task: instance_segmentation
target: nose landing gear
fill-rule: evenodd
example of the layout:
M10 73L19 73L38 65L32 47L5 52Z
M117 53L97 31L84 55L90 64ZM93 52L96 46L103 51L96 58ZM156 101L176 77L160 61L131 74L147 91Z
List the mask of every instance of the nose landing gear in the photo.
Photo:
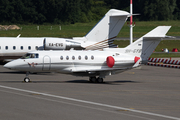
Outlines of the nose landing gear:
M29 76L29 72L26 72L26 77L24 78L24 82L28 83L29 81L30 83L30 78L27 76Z

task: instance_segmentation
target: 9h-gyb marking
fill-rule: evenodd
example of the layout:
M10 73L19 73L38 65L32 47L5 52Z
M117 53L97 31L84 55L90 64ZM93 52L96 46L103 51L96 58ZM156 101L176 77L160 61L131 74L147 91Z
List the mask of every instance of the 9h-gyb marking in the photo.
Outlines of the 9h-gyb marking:
M141 53L142 51L142 49L127 49L126 48L125 53Z

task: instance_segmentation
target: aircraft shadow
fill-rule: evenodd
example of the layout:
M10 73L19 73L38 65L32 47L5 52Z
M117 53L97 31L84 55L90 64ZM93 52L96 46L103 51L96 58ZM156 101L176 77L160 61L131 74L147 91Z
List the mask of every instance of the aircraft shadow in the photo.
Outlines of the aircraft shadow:
M125 83L139 83L134 81L129 80L125 80L111 81L105 81L102 83L93 83L87 80L73 80L71 81L65 81L68 83L79 83L92 84L105 84L109 85L107 84L111 85L115 85Z
M10 71L12 72L0 72L0 74L22 74L26 75L26 72L12 71L14 72ZM44 72L42 73L31 73L28 75L54 75L49 72Z
M45 81L40 81L32 80L28 83L60 83L58 84L63 83L76 83L76 84L80 83L83 84L81 83L86 84L95 84L110 85L118 85L126 83L140 83L138 82L127 80L112 81L105 81L102 83L93 83L87 80L78 80L64 81L59 80ZM0 81L0 83L25 83L23 80L21 81Z
M27 74L24 72L0 72L0 74Z
M135 81L129 80L124 80L108 81L104 80L104 82L102 83L93 83L87 80L79 79L81 80L70 80L66 81L58 79L59 80L45 81L36 81L36 79L32 80L31 79L30 83L76 83L91 84L100 84L104 85L102 84L111 85L118 85L126 83L140 83ZM23 74L25 76L26 73L24 72L14 71L10 71L12 72L0 72L0 74ZM0 83L26 83L23 81L23 77L22 80L18 81L0 81ZM31 73L30 76L33 75L46 75L50 76L48 75L53 75L52 73L48 73L44 72L46 73Z

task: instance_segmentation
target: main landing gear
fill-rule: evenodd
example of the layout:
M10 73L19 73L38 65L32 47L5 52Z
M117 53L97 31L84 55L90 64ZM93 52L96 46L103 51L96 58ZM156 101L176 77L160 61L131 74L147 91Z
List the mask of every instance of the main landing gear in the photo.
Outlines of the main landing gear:
M103 83L103 78L97 77L99 78L93 77L89 77L89 81L93 83Z
M26 77L24 78L24 82L28 83L29 81L30 83L30 78L27 76L29 76L29 72L26 72Z

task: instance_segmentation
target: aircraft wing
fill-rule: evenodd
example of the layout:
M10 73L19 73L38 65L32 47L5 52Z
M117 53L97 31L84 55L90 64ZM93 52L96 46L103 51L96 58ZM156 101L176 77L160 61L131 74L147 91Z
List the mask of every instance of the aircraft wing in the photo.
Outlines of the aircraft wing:
M121 70L125 70L129 68L102 68L96 67L98 68L94 67L85 69L84 67L75 67L77 68L73 68L72 71L73 72L95 72L108 71Z

